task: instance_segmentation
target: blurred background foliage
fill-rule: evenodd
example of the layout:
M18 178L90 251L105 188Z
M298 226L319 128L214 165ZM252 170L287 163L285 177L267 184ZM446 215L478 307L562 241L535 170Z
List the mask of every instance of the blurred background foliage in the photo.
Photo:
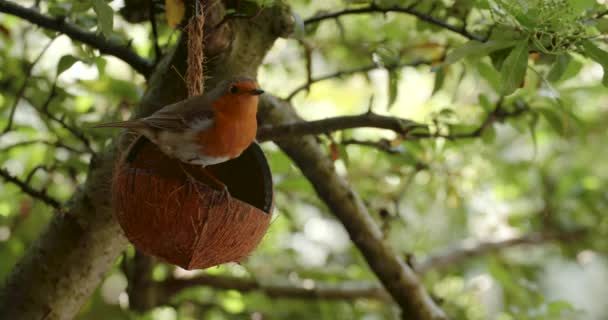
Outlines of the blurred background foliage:
M400 137L391 131L361 128L318 136L338 170L361 195L390 244L419 271L427 289L453 319L606 319L608 225L604 210L608 207L607 131L603 122L608 115L608 72L607 37L608 9L604 1L586 0L438 0L432 1L290 0L297 27L292 38L278 40L259 71L260 86L279 97L289 97L301 116L308 120L372 112L410 119L428 125L432 137ZM199 272L189 272L138 255L133 248L128 249L81 312L79 319L393 319L399 311L380 293L337 299L284 297L264 289L279 284L286 288L355 288L379 285L342 227L315 194L313 188L284 154L272 143L263 144L273 172L277 194L273 222L260 247L242 264L229 264ZM94 123L127 118L145 90L145 79L119 60L8 15L0 15L0 161L2 170L63 203L85 179L92 153L102 150L116 132L88 129ZM154 59L157 54L150 19L151 11L157 25L159 50L165 53L178 37L164 19L165 2L136 0L93 1L53 0L18 2L25 6L38 5L42 13L64 19L134 48L141 55ZM0 186L0 278L4 278L54 213L46 203L35 200L8 181ZM254 288L225 290L216 285L193 286L172 295L160 285L170 280L196 278L201 274L255 283ZM316 15L351 8L408 8L455 28L458 33L403 12L367 12L318 21L306 20ZM272 5L272 1L257 1L262 6Z

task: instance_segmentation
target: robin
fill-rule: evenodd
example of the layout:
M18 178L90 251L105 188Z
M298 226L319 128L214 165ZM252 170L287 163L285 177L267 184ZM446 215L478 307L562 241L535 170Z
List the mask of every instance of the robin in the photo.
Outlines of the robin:
M101 124L94 127L109 127L126 128L144 136L157 145L161 151L170 157L178 159L183 162L204 167L223 162L237 157L254 141L257 130L257 120L256 116L259 97L264 91L259 89L255 80L245 77L236 77L221 82L212 90L201 96L194 96L182 101L166 106L149 116L139 119L128 121ZM220 181L204 169L206 174L217 187L227 191L226 186Z

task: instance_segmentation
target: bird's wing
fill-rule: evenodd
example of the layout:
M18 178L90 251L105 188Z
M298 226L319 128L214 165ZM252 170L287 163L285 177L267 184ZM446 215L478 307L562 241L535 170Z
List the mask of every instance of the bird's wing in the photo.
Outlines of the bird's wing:
M104 123L92 126L92 128L125 128L134 130L141 129L145 127L142 123L137 120L133 120L129 121L124 121L116 122Z
M214 117L214 111L208 98L204 96L196 96L164 107L151 115L140 120L143 123L152 128L163 130L180 131L190 127L192 123L207 119L212 120Z
M211 103L216 95L212 95L196 96L166 106L149 116L144 118L126 121L100 124L92 127L97 128L112 127L134 129L135 131L149 129L162 130L181 131L190 127L194 124L199 126L203 123L210 123L205 120L213 120L215 113Z

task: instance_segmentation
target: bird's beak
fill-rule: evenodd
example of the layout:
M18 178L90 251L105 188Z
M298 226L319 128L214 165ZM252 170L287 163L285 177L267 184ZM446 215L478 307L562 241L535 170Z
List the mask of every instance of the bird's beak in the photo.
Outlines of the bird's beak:
M255 95L260 95L264 93L266 91L259 89L253 89L255 90L252 90L251 89L250 94Z

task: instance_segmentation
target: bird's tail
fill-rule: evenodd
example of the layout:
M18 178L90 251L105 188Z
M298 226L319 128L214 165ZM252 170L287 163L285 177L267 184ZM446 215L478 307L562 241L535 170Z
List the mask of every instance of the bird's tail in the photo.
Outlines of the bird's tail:
M147 128L146 127L146 125L139 121L122 121L118 122L113 122L100 124L92 126L92 128L125 128L134 130Z

